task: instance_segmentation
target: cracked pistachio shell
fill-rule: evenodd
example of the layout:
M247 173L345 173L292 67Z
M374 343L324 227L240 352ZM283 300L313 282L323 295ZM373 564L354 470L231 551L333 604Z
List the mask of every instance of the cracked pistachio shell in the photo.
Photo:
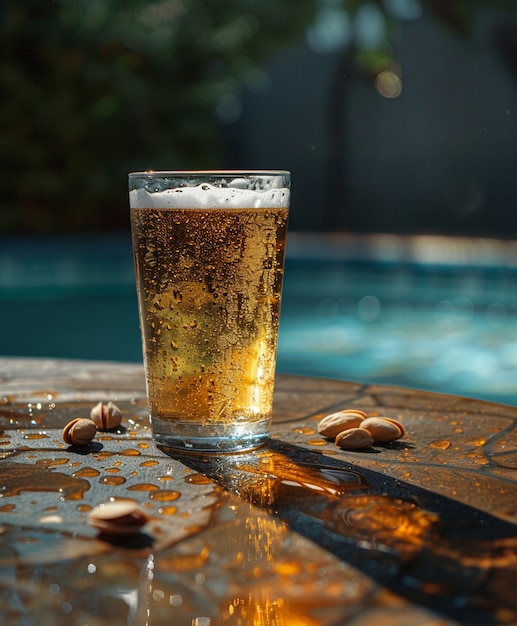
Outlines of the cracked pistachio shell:
M106 404L100 402L92 408L90 415L91 419L97 426L99 430L110 430L120 425L122 418L122 414L119 408L111 401Z

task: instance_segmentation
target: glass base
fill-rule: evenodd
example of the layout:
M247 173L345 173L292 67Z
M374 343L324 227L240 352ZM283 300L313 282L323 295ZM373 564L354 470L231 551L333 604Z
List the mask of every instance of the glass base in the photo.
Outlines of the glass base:
M243 421L226 424L199 424L187 422L168 421L153 417L151 421L154 439L162 445L185 452L200 453L231 453L248 451L263 445L269 436L270 419L250 422Z

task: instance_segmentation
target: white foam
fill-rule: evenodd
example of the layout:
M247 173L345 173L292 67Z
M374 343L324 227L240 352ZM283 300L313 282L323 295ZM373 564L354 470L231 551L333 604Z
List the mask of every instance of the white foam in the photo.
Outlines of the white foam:
M279 188L264 190L252 190L233 187L229 188L215 187L207 184L203 184L195 187L184 187L151 193L144 189L138 189L130 191L130 207L135 208L219 208L223 207L234 208L280 208L289 206L290 191L286 188Z

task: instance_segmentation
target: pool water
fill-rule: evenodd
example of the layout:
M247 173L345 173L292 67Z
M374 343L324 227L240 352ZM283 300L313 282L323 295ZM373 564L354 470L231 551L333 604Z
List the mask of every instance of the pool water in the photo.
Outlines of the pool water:
M517 404L517 272L515 244L508 242L481 242L435 238L335 237L291 235L288 246L278 352L279 372L399 385ZM3 243L0 254L0 355L34 356L141 361L141 349L129 234L60 239L10 240Z
M483 306L475 305L470 298L443 290L435 302L419 303L406 298L388 297L382 284L369 283L355 289L344 288L342 297L326 295L312 302L297 301L296 295L287 295L282 315L279 350L279 368L283 371L301 374L314 374L363 381L400 385L477 397L510 403L517 403L517 317L514 308L496 300ZM356 276L357 268L351 268L349 285ZM287 293L294 287L287 285Z

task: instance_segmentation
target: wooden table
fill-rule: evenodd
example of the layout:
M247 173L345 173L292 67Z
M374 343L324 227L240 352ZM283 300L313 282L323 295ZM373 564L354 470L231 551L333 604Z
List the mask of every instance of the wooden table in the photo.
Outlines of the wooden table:
M517 408L411 390L301 377L278 376L272 437L266 446L252 453L222 456L179 456L153 443L147 417L142 367L130 364L0 358L0 624L5 625L176 625L180 626L251 625L452 626L458 624L517 624ZM347 406L361 408L369 414L398 418L408 429L403 440L361 452L345 452L317 434L316 425L320 417ZM152 517L138 537L105 538L87 523L88 511L109 499L135 499ZM61 429L71 418L87 416L94 403L112 400L123 410L123 426L114 432L100 432L90 446L73 448L62 442Z

